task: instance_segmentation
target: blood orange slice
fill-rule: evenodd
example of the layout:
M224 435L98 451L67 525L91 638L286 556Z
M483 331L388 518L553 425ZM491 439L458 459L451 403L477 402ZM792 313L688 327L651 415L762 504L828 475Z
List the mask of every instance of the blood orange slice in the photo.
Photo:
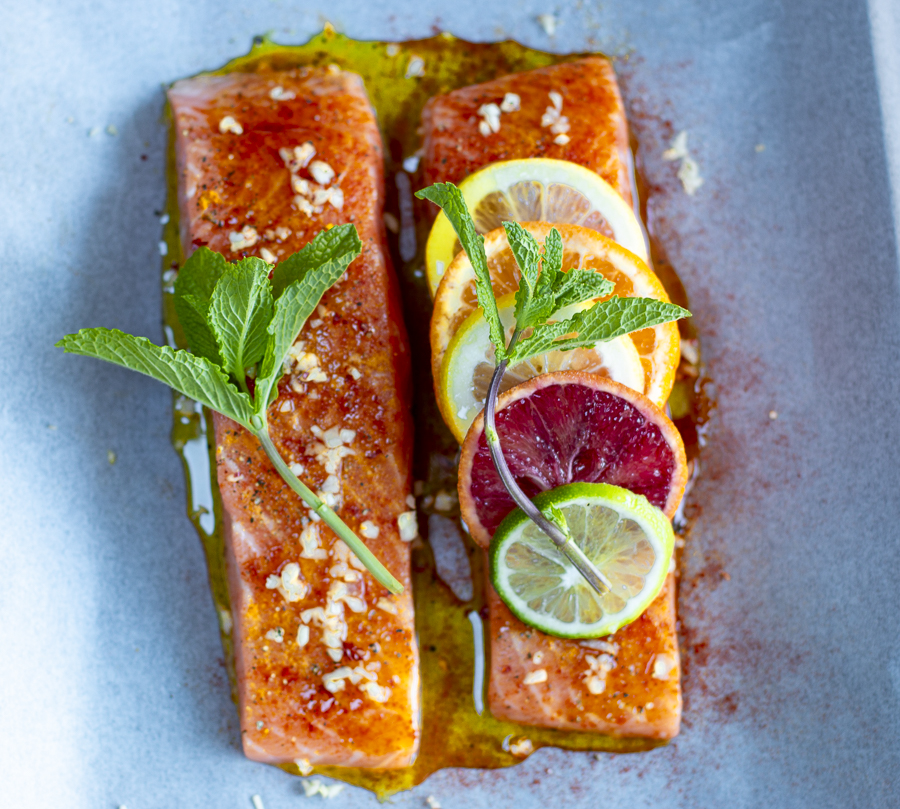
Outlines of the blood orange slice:
M498 400L496 422L503 453L513 476L528 497L573 482L608 483L643 496L671 519L682 497L688 474L683 442L673 423L648 398L610 379L582 372L560 371L535 377L507 391ZM459 493L462 515L474 539L487 548L496 529L516 506L496 473L484 434L483 412L472 424L463 446L459 470Z

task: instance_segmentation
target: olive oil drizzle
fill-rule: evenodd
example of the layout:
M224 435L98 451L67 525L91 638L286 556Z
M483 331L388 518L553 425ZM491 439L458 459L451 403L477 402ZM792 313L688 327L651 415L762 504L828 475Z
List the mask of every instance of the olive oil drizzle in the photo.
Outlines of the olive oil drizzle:
M316 767L314 772L372 790L381 799L422 782L432 773L448 767L491 768L511 766L523 760L509 752L509 741L528 737L535 749L545 746L584 751L637 752L661 745L659 741L533 727L493 718L486 706L485 691L489 646L486 641L485 557L461 527L458 513L437 512L425 505L439 491L455 492L457 444L440 419L431 387L428 330L431 300L422 270L424 247L430 225L426 215L415 216L415 251L411 244L411 232L388 236L394 263L400 275L406 320L413 351L415 445L414 476L424 483L418 501L419 512L451 517L468 552L474 594L470 601L461 601L438 576L434 555L426 540L414 542L412 562L417 631L420 648L422 690L420 751L414 765L398 770ZM386 210L402 221L398 188L410 183L402 174L404 161L419 149L418 128L422 107L431 96L503 75L576 59L584 54L557 55L534 50L511 41L490 44L470 43L445 33L429 39L399 43L356 41L337 33L330 26L301 46L283 46L258 37L249 53L210 73L261 72L302 66L334 64L361 75L378 116L386 149ZM178 394L174 395L172 442L185 466L189 517L203 542L213 598L220 620L222 642L235 701L236 687L222 524L222 505L216 482L214 434L211 414ZM171 346L186 346L175 314L171 286L174 272L184 260L179 230L174 141L170 125L167 214L164 236L169 251L163 262L163 303L166 340ZM696 376L690 369L675 382L681 418L696 436ZM683 288L666 262L662 280L676 303L687 306ZM406 77L414 56L424 60L425 75ZM298 774L296 765L280 765L287 773ZM425 209L415 202L417 215ZM411 172L414 191L417 172ZM482 692L476 693L476 675Z

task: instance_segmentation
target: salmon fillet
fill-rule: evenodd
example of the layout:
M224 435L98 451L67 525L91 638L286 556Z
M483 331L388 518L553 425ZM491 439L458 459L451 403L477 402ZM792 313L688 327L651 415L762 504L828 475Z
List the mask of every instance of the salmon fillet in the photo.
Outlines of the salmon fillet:
M555 638L528 627L513 616L488 582L490 645L489 707L495 716L537 726L595 731L612 735L670 739L679 733L681 697L673 578L672 574L658 597L641 617L609 638L582 642ZM568 160L596 171L630 203L632 196L628 158L627 122L612 65L602 57L589 58L504 77L430 99L423 113L424 175L427 184L450 181L457 183L484 165L499 160L548 156ZM483 104L500 103L508 92L519 96L521 110L501 115L498 132L482 133L480 109ZM547 107L560 107L569 124L564 143L555 142ZM549 97L551 92L560 94L562 104Z
M608 735L670 739L679 733L681 702L678 670L679 660L675 622L674 577L670 575L661 593L639 619L610 636L597 640L576 641L551 637L523 624L511 613L489 583L488 588L490 643L490 669L488 699L491 712L497 717L543 727L600 732Z
M465 87L431 99L423 109L423 177L426 186L438 182L458 183L479 168L496 161L540 157L568 160L593 170L611 185L630 205L632 198L627 120L613 69L608 60L600 57L587 58L503 77L482 84ZM482 105L502 103L508 93L518 96L520 109L500 115L498 131L486 135L479 129L483 119L478 113ZM548 109L556 106L550 93L559 93L561 103L558 117Z
M411 442L409 351L383 228L382 144L373 112L359 76L332 68L194 78L176 83L169 92L175 127L182 237L186 254L203 244L233 260L250 255L281 259L299 250L324 228L348 222L356 224L364 248L342 279L329 291L293 346L287 374L268 413L271 436L288 464L342 516L405 587L402 596L392 596L369 575L343 542L311 513L281 479L254 438L228 418L215 415L216 462L223 509L242 740L245 755L259 761L363 767L404 767L414 761L419 737L419 673L410 582L410 545L399 538L398 517L411 509Z

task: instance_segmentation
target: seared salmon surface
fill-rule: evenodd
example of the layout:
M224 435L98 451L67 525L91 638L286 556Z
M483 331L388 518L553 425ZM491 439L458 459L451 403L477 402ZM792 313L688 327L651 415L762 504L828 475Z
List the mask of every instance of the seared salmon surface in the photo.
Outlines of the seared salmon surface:
M594 731L614 736L636 736L667 740L678 734L682 700L679 685L679 657L676 634L674 576L670 575L659 596L635 622L606 638L577 641L552 637L525 625L512 614L489 584L490 650L489 707L495 716L531 725L562 729Z
M631 203L632 197L627 120L613 69L608 60L600 57L590 57L507 76L481 84L465 87L431 99L422 112L424 141L423 174L425 186L438 182L458 183L481 167L497 161L541 157L565 160L584 166L596 172ZM495 104L502 108L508 94L517 99L510 104L519 108L500 115L496 132L490 131L484 116L479 113L483 105Z
M606 639L583 641L557 639L527 626L515 618L488 583L490 623L490 667L489 706L494 716L536 726L597 731L611 735L669 739L678 734L681 714L681 695L673 575L659 596L639 619ZM594 170L631 203L627 123L614 72L607 59L592 57L496 79L431 99L423 113L425 184L448 181L458 183L477 169L499 160L536 157L565 159ZM520 110L502 114L496 133L483 125L482 104L500 104L509 92L518 96ZM567 117L567 128L557 125L561 116Z
M415 526L410 474L412 427L409 411L409 351L383 228L383 145L360 77L332 67L194 78L176 83L168 93L174 117L182 235L186 255L203 244L233 260L252 255L274 262L298 251L324 228L352 221L364 247L343 278L327 293L295 343L268 418L273 441L300 478L332 506L406 588L401 596L393 596L370 576L350 551L283 482L254 438L228 418L215 416L217 478L222 497L242 739L245 755L261 762L358 767L404 767L414 761L419 737L419 678L410 577L409 525Z

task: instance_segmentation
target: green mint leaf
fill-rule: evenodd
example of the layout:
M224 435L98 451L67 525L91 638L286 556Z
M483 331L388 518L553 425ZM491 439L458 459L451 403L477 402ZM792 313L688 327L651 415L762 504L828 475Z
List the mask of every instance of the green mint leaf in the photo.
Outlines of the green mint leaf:
M541 270L535 294L537 298L542 301L553 300L554 292L562 277L563 245L560 233L556 228L551 228L544 242ZM552 306L544 305L551 310L541 319L535 319L531 325L537 325L546 321L547 317L555 311Z
M209 324L209 300L205 301L194 295L184 295L180 296L176 295L174 301L176 314L187 339L189 347L194 354L208 359L217 365L222 366L222 360L217 339L215 333Z
M126 334L118 330L92 328L65 337L56 344L68 353L79 354L107 361L152 377L190 398L236 421L249 429L252 410L249 397L237 390L220 368L205 358L194 355L187 351L157 346L145 338Z
M560 232L554 227L550 231L545 239L542 266L542 273L548 280L555 283L559 273L562 271L563 255L563 244Z
M321 233L299 253L282 262L291 266L280 276L279 285L289 279L294 279L280 290L274 306L274 315L268 326L268 338L265 355L256 380L255 396L258 409L267 407L277 393L277 383L283 374L282 366L286 356L306 321L318 305L323 295L344 273L351 262L360 252L362 246L354 225L343 225Z
M520 315L516 317L516 325L518 329L524 329L531 326L538 326L544 323L549 319L556 309L553 296L547 297L535 298ZM519 299L517 294L517 309Z
M522 329L547 319L549 312L541 318L542 312L533 311L532 306L536 294L540 269L541 254L539 245L532 235L516 222L507 221L502 223L506 233L509 244L520 270L520 277L516 296L515 317L517 328ZM538 307L539 310L547 307Z
M573 269L566 273L560 273L552 291L554 302L553 313L567 306L580 303L584 301L607 296L613 291L615 285L599 273L591 270Z
M272 293L268 278L268 266L262 259L251 257L229 265L215 287L210 302L208 313L209 322L217 337L222 359L222 367L227 369L242 385L245 379L245 370L263 358L268 338L267 330L273 315Z
M277 300L288 286L301 279L311 270L320 270L330 276L342 267L335 280L340 277L352 261L360 254L362 247L355 225L347 224L322 231L300 251L276 265L272 275L273 296Z
M174 284L174 291L177 296L193 295L205 301L209 301L219 280L229 267L229 263L224 256L205 247L200 247L191 254L179 271Z
M192 352L221 365L221 356L215 335L208 321L209 303L216 285L221 277L227 270L228 264L223 256L202 246L190 256L179 271L174 286L174 304L177 316Z
M588 347L645 328L691 316L690 312L676 305L647 298L623 298L615 297L597 304L590 309L576 313L572 318L536 327L531 336L516 345L510 356L510 364L520 362L538 354L556 350L570 350L575 348Z
M476 292L479 304L488 323L490 339L494 345L497 362L502 361L506 356L506 341L491 282L484 246L484 237L476 232L474 223L461 193L457 187L451 183L438 183L416 192L416 198L429 200L441 208L454 229L471 264L476 278Z

